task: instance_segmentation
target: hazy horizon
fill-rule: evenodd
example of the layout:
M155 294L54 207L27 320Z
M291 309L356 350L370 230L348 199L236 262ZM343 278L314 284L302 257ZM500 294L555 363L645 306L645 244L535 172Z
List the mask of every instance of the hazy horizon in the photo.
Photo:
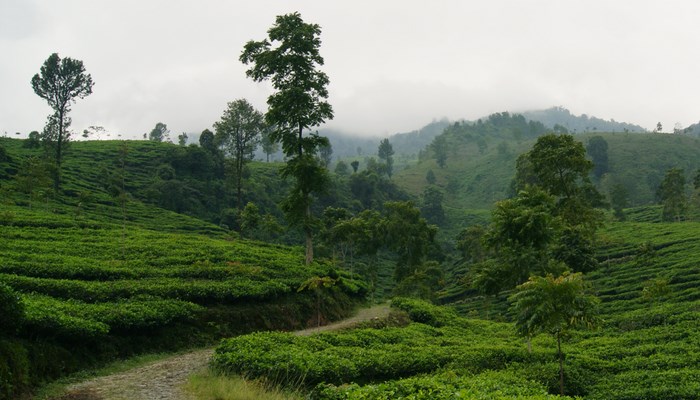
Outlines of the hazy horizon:
M42 129L51 109L32 91L29 81L51 53L82 60L95 81L94 94L72 106L73 130L78 133L90 125L104 126L114 136L139 137L160 122L166 123L174 136L182 132L202 132L219 119L228 102L243 97L263 111L271 85L251 82L238 58L245 42L265 38L277 15L299 11L305 21L321 25L323 68L330 78L329 92L336 117L323 127L357 135L379 137L416 130L434 120L472 120L500 111L518 112L562 106L574 113L639 125L651 131L660 121L668 131L677 124L684 127L700 120L700 112L693 94L700 89L695 70L699 57L694 40L700 35L700 26L694 23L700 4L690 1L573 1L539 0L525 3L511 0L482 1L447 0L435 3L363 0L350 2L297 1L294 7L268 0L249 4L212 0L204 3L184 0L142 2L131 0L110 3L81 0L46 2L38 0L0 0L0 43L6 62L0 65L0 131L12 135Z

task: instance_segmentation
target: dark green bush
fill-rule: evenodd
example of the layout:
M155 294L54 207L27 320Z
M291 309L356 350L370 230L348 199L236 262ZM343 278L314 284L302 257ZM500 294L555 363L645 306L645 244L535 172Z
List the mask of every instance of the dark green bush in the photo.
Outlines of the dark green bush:
M457 318L457 314L453 310L446 307L437 306L425 301L416 299L397 297L392 300L392 306L408 313L409 317L412 321L422 323L436 327L444 326Z
M19 394L26 390L30 383L29 372L29 361L27 352L20 342L13 340L0 340L0 400L7 400L17 398Z
M24 320L24 307L18 294L8 286L1 282L0 283L0 335L5 334L13 334L17 332Z

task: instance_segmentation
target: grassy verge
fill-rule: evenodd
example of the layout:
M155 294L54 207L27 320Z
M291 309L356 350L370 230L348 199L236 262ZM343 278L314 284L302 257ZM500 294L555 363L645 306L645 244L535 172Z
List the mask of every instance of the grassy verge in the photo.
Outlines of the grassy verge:
M191 376L186 386L186 390L199 400L296 400L305 398L297 392L284 391L270 386L258 381L248 380L238 376L226 376L218 375L209 371L204 372Z

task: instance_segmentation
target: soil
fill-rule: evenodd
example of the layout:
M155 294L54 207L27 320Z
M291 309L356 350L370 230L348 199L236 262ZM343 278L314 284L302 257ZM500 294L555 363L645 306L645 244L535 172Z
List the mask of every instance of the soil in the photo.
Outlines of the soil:
M124 372L96 378L69 386L63 395L52 400L196 400L182 388L190 376L207 368L208 363L214 351L213 347L176 355ZM295 332L299 335L309 335L319 332L348 328L358 323L386 317L389 313L389 305L380 305L369 308L362 309L353 317L331 324L315 328L311 328Z

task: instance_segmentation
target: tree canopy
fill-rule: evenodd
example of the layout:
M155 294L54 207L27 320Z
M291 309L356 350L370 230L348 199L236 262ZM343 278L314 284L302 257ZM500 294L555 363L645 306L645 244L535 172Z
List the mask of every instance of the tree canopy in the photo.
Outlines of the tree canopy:
M239 210L243 209L242 188L242 180L245 165L253 159L255 150L260 142L260 136L265 127L263 119L263 114L258 111L245 99L239 99L229 103L220 120L214 124L215 132L215 141L231 159L232 170L235 183L237 196L236 205Z
M526 282L518 286L516 293L510 296L509 300L512 304L511 308L516 313L516 327L519 334L523 336L530 337L540 333L552 333L557 340L560 369L560 394L564 396L564 380L563 357L561 350L561 337L567 330L578 327L591 328L599 322L597 315L598 298L587 293L587 286L584 281L582 273L565 273L557 278L550 274L546 276L533 276Z

